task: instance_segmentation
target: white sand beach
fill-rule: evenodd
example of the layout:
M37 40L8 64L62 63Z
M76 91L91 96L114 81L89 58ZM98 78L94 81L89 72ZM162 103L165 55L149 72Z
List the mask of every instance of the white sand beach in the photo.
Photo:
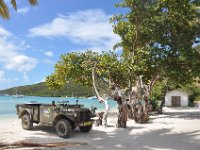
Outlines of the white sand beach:
M0 120L0 143L10 143L22 141L38 143L63 142L79 142L79 144L69 146L53 148L36 148L32 147L27 149L38 149L77 150L116 150L120 149L125 150L187 150L200 150L200 108L179 108L175 109L169 108L164 108L164 115L155 115L151 116L151 121L147 124L135 124L133 120L129 120L127 125L128 127L124 129L119 129L115 126L117 119L113 117L109 117L108 123L109 127L105 128L101 126L100 127L94 126L92 130L88 133L82 133L76 128L69 139L64 139L57 137L55 131L50 127L39 126L35 125L33 130L29 131L23 130L21 127L20 120L16 118L10 119L6 119ZM13 148L16 149L25 149L27 148Z

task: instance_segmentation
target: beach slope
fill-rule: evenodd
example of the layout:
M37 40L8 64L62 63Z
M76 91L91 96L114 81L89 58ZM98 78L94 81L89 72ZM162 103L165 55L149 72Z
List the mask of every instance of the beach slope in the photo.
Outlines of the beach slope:
M29 131L21 129L21 122L17 118L0 120L0 149L42 149L83 150L95 150L93 149L114 150L120 149L127 150L192 150L199 150L200 146L200 112L198 108L194 109L166 109L164 115L156 115L152 116L148 124L135 124L133 120L129 120L127 125L128 127L124 129L118 129L115 125L117 120L115 115L110 116L108 122L109 126L105 128L101 126L100 127L94 126L90 133L82 133L76 128L69 139L58 138L53 128L49 127L35 125L33 130ZM16 142L26 142L43 144L46 143L64 143L66 144L59 147L50 147L46 148L42 147L30 147L32 148L22 147L21 148L5 147L1 146L2 143L7 144L12 144Z

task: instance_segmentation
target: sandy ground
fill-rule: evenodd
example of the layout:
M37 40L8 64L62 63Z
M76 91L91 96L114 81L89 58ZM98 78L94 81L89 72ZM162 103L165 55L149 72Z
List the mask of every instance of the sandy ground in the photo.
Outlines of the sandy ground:
M164 115L155 115L151 116L151 121L147 124L135 124L133 120L129 120L127 124L128 127L124 129L119 129L115 127L116 122L116 118L110 117L109 120L109 127L98 127L94 126L92 130L88 133L81 133L77 128L73 133L69 139L62 139L58 137L55 132L51 127L39 126L35 126L32 131L26 131L21 128L20 120L16 119L17 118L0 120L0 143L11 143L19 141L25 141L41 143L47 142L75 142L86 143L86 144L79 146L62 147L56 148L50 148L57 150L116 150L120 149L125 150L200 150L200 108L179 108L175 109L169 108L164 108ZM45 149L43 148L30 148L33 149Z

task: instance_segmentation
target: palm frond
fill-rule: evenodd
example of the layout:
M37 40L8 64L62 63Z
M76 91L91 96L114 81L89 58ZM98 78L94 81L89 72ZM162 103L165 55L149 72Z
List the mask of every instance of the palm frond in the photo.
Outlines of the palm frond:
M29 3L32 5L37 5L38 4L37 0L29 0Z
M0 15L5 19L9 19L10 17L9 11L7 6L3 0L0 0Z
M16 0L11 0L11 3L14 9L17 10L17 7Z

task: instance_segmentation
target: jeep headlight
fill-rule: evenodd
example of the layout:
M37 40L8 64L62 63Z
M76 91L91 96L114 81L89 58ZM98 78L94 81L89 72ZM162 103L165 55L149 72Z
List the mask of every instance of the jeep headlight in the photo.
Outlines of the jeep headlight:
M74 113L73 116L76 117L78 116L77 113Z

